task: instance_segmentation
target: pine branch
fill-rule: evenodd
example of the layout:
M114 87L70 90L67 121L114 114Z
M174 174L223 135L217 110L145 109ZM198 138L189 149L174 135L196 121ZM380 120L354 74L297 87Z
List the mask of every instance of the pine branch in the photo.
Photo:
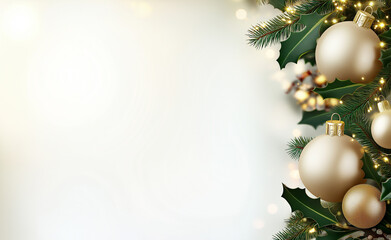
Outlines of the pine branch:
M317 223L311 219L304 218L302 213L298 211L294 211L288 220L286 220L286 224L287 224L286 228L281 231L273 236L273 240L286 240L313 239L317 237L318 235L317 227Z
M293 4L290 8L292 9L290 12L286 12L266 22L260 23L250 28L248 33L249 41L248 39L249 44L258 48L263 48L278 42L284 41L289 37L292 32L297 32L303 30L304 26L301 24L297 24L298 20L299 20L301 15L310 14L316 12L323 15L334 11L334 6L330 0L303 0ZM261 1L264 3L267 1L263 0Z
M250 29L248 34L249 40L248 39L249 44L258 48L264 48L271 45L285 40L289 37L292 32L297 32L303 29L303 25L295 23L299 20L299 18L287 13L285 13L276 17L265 23L261 23L254 26Z
M377 98L381 95L386 96L390 93L391 81L391 77L389 69L383 69L383 71L378 75L374 81L357 89L353 94L346 95L341 99L343 104L336 107L332 110L333 114L335 112L340 114L342 119L349 129L351 123L369 121L368 117L367 119L368 108L374 106L377 102ZM384 84L379 83L382 78L384 80Z
M389 162L384 161L384 157L389 154L391 154L391 150L385 149L376 144L373 139L371 134L370 127L370 122L364 122L360 123L356 122L352 124L350 129L355 136L355 137L369 155L376 169L379 171L381 175L387 178L391 177L391 166Z
M286 150L289 156L293 159L298 160L302 151L304 148L313 138L305 137L298 137L290 140L289 144L288 142L288 147Z

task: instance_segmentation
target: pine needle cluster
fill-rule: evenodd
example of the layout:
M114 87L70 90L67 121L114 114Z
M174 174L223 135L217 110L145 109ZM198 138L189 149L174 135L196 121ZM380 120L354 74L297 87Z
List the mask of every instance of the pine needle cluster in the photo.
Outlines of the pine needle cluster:
M331 0L306 0L304 1L294 1L290 3L291 5L288 10L280 15L275 17L268 21L260 23L251 27L249 30L248 37L249 44L254 46L257 48L263 48L282 41L286 40L293 32L297 32L301 31L304 27L303 25L297 23L301 15L309 14L316 12L323 15L334 11L334 5ZM269 1L263 0L262 3L265 3Z

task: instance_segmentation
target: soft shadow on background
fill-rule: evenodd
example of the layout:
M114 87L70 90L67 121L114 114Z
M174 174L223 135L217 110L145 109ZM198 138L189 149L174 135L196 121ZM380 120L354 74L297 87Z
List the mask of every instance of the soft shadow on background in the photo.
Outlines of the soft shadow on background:
M296 126L300 118L298 108L290 97L284 94L283 86L305 67L301 64L291 64L284 72L279 72L277 60L279 45L260 51L247 45L245 35L249 26L277 14L278 10L269 6L259 7L254 3L237 0L157 1L83 0L29 1L1 0L0 5L0 171L0 239L15 240L110 240L253 240L268 239L283 226L283 219L289 216L291 210L281 197L283 181L289 186L300 186L296 162L290 160L285 153L286 143L293 135L312 134L313 129Z

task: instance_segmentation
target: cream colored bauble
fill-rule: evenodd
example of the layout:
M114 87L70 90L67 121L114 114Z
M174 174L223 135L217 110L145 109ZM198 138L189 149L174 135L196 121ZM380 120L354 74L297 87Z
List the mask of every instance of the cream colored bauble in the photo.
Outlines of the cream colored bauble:
M391 108L390 103L386 100L385 100L378 103L379 113L376 114L372 122L371 129L372 136L375 142L380 146L384 148L391 149Z
M344 134L344 122L339 120L331 120L326 122L326 134L317 137L307 144L300 155L299 166L300 177L305 187L314 195L328 202L341 202L346 192L355 185L364 183L364 173L362 169L363 163L361 160L364 152L362 146L354 139Z
M385 215L386 209L386 203L379 200L381 193L376 187L366 184L361 184L353 187L347 192L343 199L342 206L342 210L345 217L347 221L356 227L364 229L373 227L380 223Z
M380 40L376 33L370 29L370 27L375 18L370 14L360 10L353 21L348 21L339 23L332 26L325 31L318 40L315 54L317 66L320 73L326 77L328 82L333 82L336 78L340 80L350 80L356 83L369 83L377 76L382 67L382 64L379 59L381 54Z

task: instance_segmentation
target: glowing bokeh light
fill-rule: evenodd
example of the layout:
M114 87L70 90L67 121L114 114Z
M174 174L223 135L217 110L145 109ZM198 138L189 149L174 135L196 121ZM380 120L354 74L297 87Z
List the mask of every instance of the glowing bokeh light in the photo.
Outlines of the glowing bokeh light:
M28 40L34 33L37 29L37 18L36 14L31 6L24 4L15 4L17 5L12 5L5 9L3 17L3 29L4 33L8 38L19 41Z
M239 9L236 11L236 15L237 19L242 20L247 18L247 11L243 9Z

